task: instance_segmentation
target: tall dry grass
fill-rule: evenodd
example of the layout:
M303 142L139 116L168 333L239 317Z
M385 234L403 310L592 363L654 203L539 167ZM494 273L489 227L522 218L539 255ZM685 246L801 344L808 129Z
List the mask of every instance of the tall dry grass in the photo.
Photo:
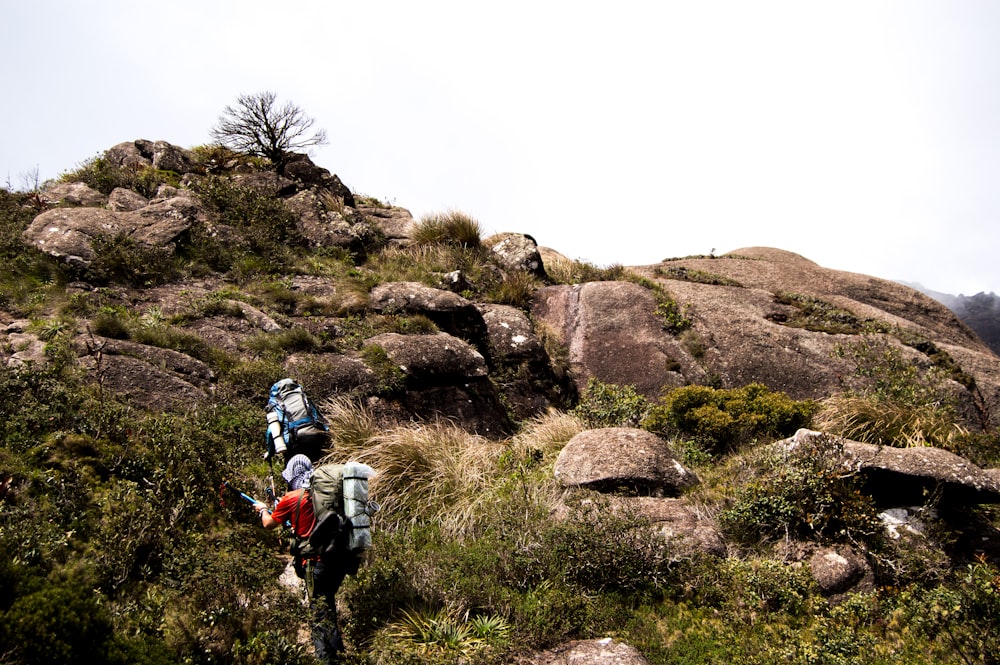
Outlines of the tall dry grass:
M473 531L498 502L507 499L511 482L517 482L519 499L533 505L553 506L557 495L549 469L565 443L584 428L582 421L555 409L528 422L516 436L504 441L491 440L471 433L449 421L428 422L383 429L367 408L347 398L334 398L322 402L320 407L330 424L333 441L332 453L321 461L342 461L349 458L370 465L377 472L370 484L370 493L382 506L378 519L384 529L422 522L437 522L447 533L460 537ZM528 468L539 471L529 479Z
M952 411L940 405L933 403L916 405L845 394L838 394L822 400L813 420L814 428L860 442L896 447L932 446L952 450L958 446L960 441L968 436L968 431L956 423Z

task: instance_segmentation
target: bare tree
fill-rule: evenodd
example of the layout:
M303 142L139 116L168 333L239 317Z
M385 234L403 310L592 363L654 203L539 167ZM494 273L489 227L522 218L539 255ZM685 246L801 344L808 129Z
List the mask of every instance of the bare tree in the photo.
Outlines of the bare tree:
M327 144L326 132L322 129L309 133L315 121L305 115L299 107L289 102L276 106L276 93L269 91L238 96L235 105L227 106L216 125L211 129L211 136L220 144L235 151L262 156L270 160L280 172L294 151L312 146Z

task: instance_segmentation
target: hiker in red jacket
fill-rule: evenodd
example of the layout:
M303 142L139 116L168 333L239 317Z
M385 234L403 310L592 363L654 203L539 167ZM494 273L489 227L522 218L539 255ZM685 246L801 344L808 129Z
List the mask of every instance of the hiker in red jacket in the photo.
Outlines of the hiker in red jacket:
M345 647L337 624L335 596L345 576L351 572L339 561L317 556L305 556L293 545L295 572L306 581L306 591L312 613L311 629L316 656L322 663L336 663ZM299 454L292 457L281 474L288 484L289 490L278 501L273 511L269 511L263 502L254 503L254 508L261 516L262 525L269 530L287 522L298 539L304 541L310 534L315 524L314 511L308 488L314 467L306 455Z

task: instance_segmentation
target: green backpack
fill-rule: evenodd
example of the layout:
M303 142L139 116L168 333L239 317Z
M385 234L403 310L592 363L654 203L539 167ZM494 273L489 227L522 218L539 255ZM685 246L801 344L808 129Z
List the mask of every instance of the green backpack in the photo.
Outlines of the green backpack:
M380 508L379 504L369 498L369 480L376 474L370 466L349 460L344 464L324 464L317 467L311 477L309 490L316 522L308 538L308 547L314 554L325 554L336 551L342 551L361 554L372 546L371 518Z

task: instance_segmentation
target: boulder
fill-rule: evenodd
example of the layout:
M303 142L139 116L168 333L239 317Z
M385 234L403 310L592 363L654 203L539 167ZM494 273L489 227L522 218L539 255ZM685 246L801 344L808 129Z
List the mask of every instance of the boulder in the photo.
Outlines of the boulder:
M159 170L172 171L181 174L192 172L198 168L192 152L162 140L150 141L141 139L131 142L120 143L107 150L104 154L104 158L112 164L121 167L136 169L146 167L151 167Z
M106 355L101 357L87 356L81 359L80 365L86 369L91 380L101 385L103 389L118 393L139 407L152 411L184 411L209 402L209 392L192 384L173 372L164 369L154 363L124 355Z
M485 325L495 361L508 363L522 360L537 361L546 359L546 355L541 341L536 334L528 317L518 308L507 305L485 303L476 305Z
M365 345L376 345L384 349L390 360L406 373L408 385L416 386L474 379L486 379L488 372L485 359L469 344L444 332L427 335L406 335L395 333L385 333L365 340Z
M326 191L338 198L346 205L353 208L356 204L352 193L335 174L331 174L327 169L317 166L307 154L297 153L282 165L281 172L283 176L294 180L309 188L318 188Z
M490 353L486 325L480 312L472 302L457 294L447 290L430 287L418 282L387 282L374 287L370 293L369 305L373 310L388 314L419 314L427 317L443 331L471 342L483 357L489 359Z
M854 589L864 580L868 581L868 588L872 585L873 574L871 568L865 558L849 547L822 547L815 552L808 561L811 574L823 594L828 596L842 593Z
M522 665L649 665L649 661L635 648L623 642L619 642L610 637L601 639L578 640L569 642L549 650L528 656L526 660L517 661Z
M374 392L378 385L378 377L362 360L336 353L323 353L319 354L293 354L285 360L284 367L288 376L309 376L309 394L315 401L330 399L337 396L358 394L365 395Z
M57 183L45 188L41 193L41 199L49 205L57 205L64 204L76 206L100 206L105 203L106 197L98 191L81 182L71 182L67 183Z
M141 195L127 188L117 187L111 193L108 198L108 209L117 212L135 211L148 205L149 201Z
M297 231L312 245L318 247L338 247L355 250L361 249L362 235L345 219L344 215L335 210L328 210L321 198L310 189L298 193L285 201L286 205L295 216ZM370 235L370 230L365 226L364 233Z
M381 230L390 245L405 245L410 241L416 222L408 209L392 206L381 206L359 203L357 207L358 212Z
M297 190L295 182L290 179L284 177L273 171L254 171L247 173L238 174L233 177L233 183L241 187L253 190L264 196L276 197L293 195Z
M76 337L75 344L78 352L81 356L100 354L104 358L111 356L127 356L147 363L173 375L193 385L205 388L211 386L215 381L215 374L208 365L183 353L169 349L151 346L127 340L121 340L89 335Z
M376 345L384 349L389 359L403 371L406 377L403 393L370 403L373 410L386 420L394 419L398 421L448 419L479 435L492 438L507 436L512 432L513 426L488 375L488 369L485 360L471 345L446 333L441 332L428 335L405 335L394 333L386 333L367 339L364 345Z
M28 331L31 324L29 320L20 319L9 322L4 329L5 337L0 344L0 355L3 359L4 364L9 367L16 367L29 364L39 367L44 366L48 361L45 351L46 343L35 334Z
M699 482L698 477L679 462L662 439L647 431L635 428L616 427L587 430L575 435L560 452L555 463L554 476L564 486L594 489L599 491L651 496L675 496Z
M542 259L537 243L529 234L507 233L496 234L484 240L484 244L489 247L494 258L503 269L510 271L521 271L530 273L542 279L546 277Z

